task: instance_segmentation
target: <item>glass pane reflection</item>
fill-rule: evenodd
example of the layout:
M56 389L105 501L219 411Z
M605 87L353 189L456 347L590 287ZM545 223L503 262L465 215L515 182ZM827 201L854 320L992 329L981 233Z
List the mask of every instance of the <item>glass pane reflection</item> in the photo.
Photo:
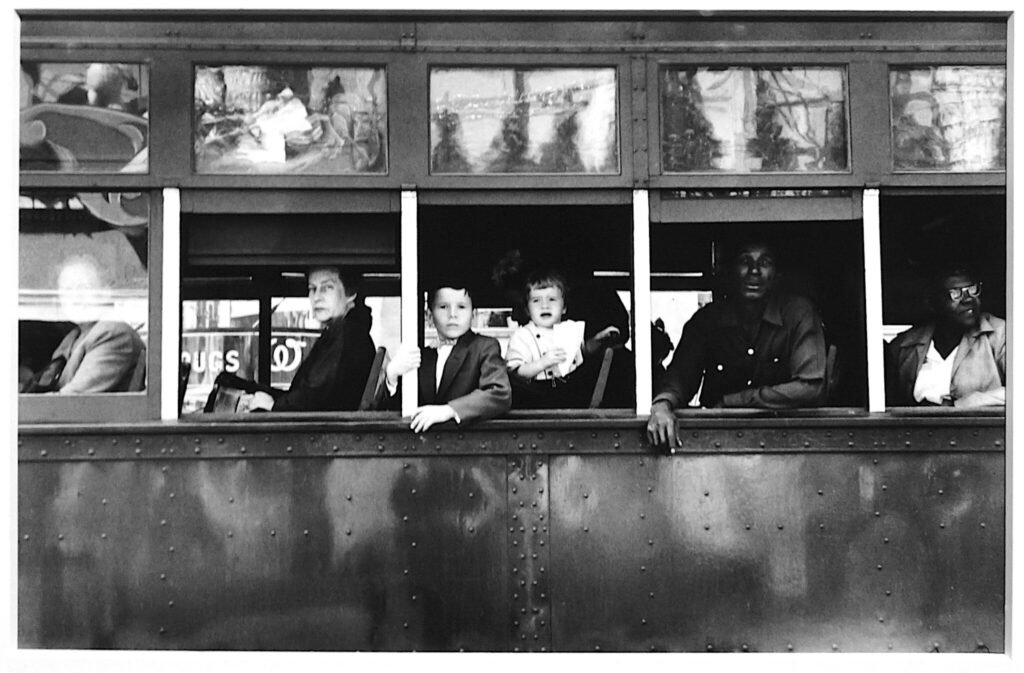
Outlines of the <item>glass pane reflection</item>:
M194 111L195 171L206 174L342 174L359 173L382 174L387 172L387 90L384 68L290 68L247 65L199 66L195 70Z
M138 64L106 63L47 63L22 61L21 66L20 111L20 169L28 170L67 172L144 173L148 172L148 68Z
M431 172L435 174L580 173L616 174L619 168L616 72L614 68L505 69L499 68L431 69L430 80L431 114Z
M38 192L21 196L19 215L19 243L18 342L19 392L33 393L83 394L142 391L146 384L146 348L148 340L148 196L143 193L75 193Z
M890 85L892 108L893 167L898 170L965 172L1006 170L1006 72L1004 67L977 67L943 66L908 69L894 69L890 71Z
M835 68L791 68L759 69L731 68L668 68L663 71L661 97L661 131L663 171L667 173L721 171L740 172L814 172L847 171L848 165L845 71Z

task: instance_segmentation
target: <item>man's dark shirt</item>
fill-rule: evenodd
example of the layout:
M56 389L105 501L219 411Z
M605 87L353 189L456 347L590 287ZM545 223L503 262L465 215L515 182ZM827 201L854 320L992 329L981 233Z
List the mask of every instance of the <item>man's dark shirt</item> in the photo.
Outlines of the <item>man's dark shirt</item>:
M373 363L375 348L369 333L372 320L369 308L362 304L357 304L341 319L334 320L325 327L321 335L299 367L288 391L276 399L273 407L273 411L328 411L357 409Z
M661 388L653 402L668 400L674 409L685 407L696 393L703 379L700 401L702 406L709 407L719 403L724 407L788 408L816 406L822 403L826 362L826 350L821 320L814 306L805 298L775 293L769 298L755 339L751 342L745 337L735 303L728 301L716 301L699 310L686 324Z

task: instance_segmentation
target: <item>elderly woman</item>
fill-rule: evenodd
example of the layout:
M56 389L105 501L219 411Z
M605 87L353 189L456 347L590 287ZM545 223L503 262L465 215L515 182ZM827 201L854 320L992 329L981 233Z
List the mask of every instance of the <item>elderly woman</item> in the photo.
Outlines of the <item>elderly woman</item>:
M982 310L981 284L972 273L962 268L952 268L935 276L931 285L929 303L934 313L934 320L916 326L896 336L886 347L887 383L887 401L890 406L931 405L970 407L1005 404L1006 322Z

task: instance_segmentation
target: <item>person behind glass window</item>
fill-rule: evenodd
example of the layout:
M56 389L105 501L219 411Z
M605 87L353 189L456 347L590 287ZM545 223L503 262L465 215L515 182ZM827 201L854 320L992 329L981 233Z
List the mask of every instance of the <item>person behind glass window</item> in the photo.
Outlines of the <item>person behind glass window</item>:
M673 410L687 405L700 388L700 404L707 408L736 407L780 409L821 405L825 385L826 349L822 322L816 309L810 301L778 290L777 254L771 245L761 242L750 241L739 244L734 254L726 254L723 266L728 293L723 300L717 300L698 310L686 324L670 365L653 401L647 432L652 444L678 446Z
M134 386L134 375L144 348L141 337L128 323L108 318L112 305L111 293L104 271L95 258L85 254L76 254L66 259L60 266L57 281L58 300L62 316L75 324L56 348L49 364L22 383L22 392L56 392L62 394L79 394L129 391L133 387L141 389L141 382Z
M886 347L887 401L890 406L939 405L970 407L1005 404L1006 321L982 310L982 287L972 272L964 268L954 267L940 272L930 282L929 305L934 315L932 319L897 335Z
M502 357L499 342L493 338L477 334L471 330L474 308L470 289L460 279L448 279L437 284L429 294L429 310L438 338L437 346L421 349L411 344L401 344L386 369L386 383L392 407L399 402L398 390L400 376L418 368L418 398L420 406L415 410L410 427L415 432L422 432L437 424L453 421L459 424L499 416L509 409L511 401L510 383L505 363Z
M336 266L316 266L307 271L308 293L313 317L323 325L321 335L298 368L288 391L273 399L268 393L255 392L250 409L271 409L275 411L332 411L357 409L375 357L375 348L370 332L372 317L359 292L361 279L358 274L347 272Z

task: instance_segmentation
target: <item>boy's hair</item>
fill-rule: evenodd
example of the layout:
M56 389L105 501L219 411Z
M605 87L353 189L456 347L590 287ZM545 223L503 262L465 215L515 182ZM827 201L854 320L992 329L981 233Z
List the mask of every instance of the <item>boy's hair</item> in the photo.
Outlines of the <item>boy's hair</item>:
M556 271L548 269L542 269L529 274L524 284L525 297L528 301L531 290L553 287L559 289L561 292L563 300L567 303L568 285L564 277Z
M438 292L442 289L447 288L464 291L466 295L470 300L471 304L475 304L471 287L465 280L458 278L448 278L439 281L431 285L428 289L428 308L432 309Z
M306 273L307 280L315 271L325 271L335 273L338 277L344 287L346 296L352 296L360 292L363 278L361 273L349 270L336 265L325 265L313 265L307 268Z

